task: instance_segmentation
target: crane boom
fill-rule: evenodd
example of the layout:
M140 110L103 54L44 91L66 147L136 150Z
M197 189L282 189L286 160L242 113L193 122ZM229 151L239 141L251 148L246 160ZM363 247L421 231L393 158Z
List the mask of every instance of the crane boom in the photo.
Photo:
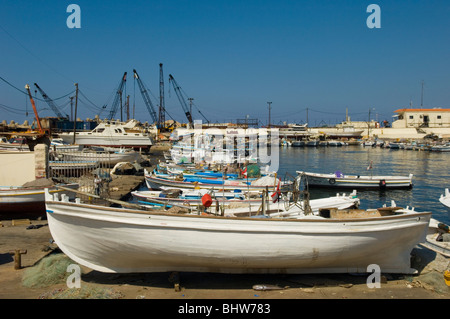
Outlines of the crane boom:
M123 76L116 92L116 94L110 111L109 118L111 120L113 119L118 109L118 108L121 98L124 86L125 86L127 73L126 71Z
M39 87L37 83L34 83L34 84L39 91L42 96L47 103L53 111L57 116L59 118L68 118L68 115L64 116L59 110L52 99L48 97L48 95Z
M166 127L165 126L165 111L164 92L164 85L163 68L163 64L161 63L159 64L160 68L160 88L159 86L160 92L160 97L159 116L159 126L162 128Z
M169 74L169 82L171 81L178 98L182 106L188 120L190 126L193 127L193 121L192 116L190 112L187 104L181 93L180 87L179 86L171 74Z
M140 90L145 104L149 113L159 129L160 124L154 107L148 94L148 92L138 74L136 70L134 68L133 73L134 71L134 77L137 79Z
M27 84L25 87L28 93L28 95L30 99L35 116L37 122L39 133L44 134L45 132L41 125L39 116L33 99L30 90L30 86Z

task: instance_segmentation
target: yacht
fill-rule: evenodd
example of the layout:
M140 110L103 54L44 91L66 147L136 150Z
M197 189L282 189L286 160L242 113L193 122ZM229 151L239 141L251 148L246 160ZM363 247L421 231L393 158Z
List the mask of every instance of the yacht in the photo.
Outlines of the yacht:
M125 123L119 121L107 120L99 123L99 125L89 132L76 132L75 139L75 143L79 145L89 146L126 147L132 148L149 149L153 144L153 142L149 132L142 131L139 127L139 122L133 119ZM70 132L71 133L62 133L58 135L67 143L73 143L74 133Z

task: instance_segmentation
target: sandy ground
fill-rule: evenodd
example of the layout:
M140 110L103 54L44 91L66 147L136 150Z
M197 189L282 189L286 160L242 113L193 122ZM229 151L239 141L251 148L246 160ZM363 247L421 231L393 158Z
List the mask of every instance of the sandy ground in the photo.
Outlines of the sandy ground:
M229 300L246 299L258 300L267 299L450 299L450 288L444 282L443 273L449 266L449 260L424 248L415 248L413 252L412 266L420 271L420 275L382 275L381 288L369 288L366 283L367 276L345 274L325 275L236 275L201 273L180 273L177 281L173 281L173 273L132 274L106 274L84 268L81 278L81 284L91 287L110 288L122 299L169 299L173 300L214 299L225 299ZM27 223L12 226L12 220L4 220L0 229L0 299L39 299L58 289L68 289L65 283L42 288L27 288L22 285L23 272L51 253L61 253L51 241L51 235L46 220L31 220ZM17 249L26 250L26 254L21 255L21 269L15 269L14 258L8 253ZM269 290L254 290L255 285L270 285L281 289ZM30 229L31 224L35 227Z

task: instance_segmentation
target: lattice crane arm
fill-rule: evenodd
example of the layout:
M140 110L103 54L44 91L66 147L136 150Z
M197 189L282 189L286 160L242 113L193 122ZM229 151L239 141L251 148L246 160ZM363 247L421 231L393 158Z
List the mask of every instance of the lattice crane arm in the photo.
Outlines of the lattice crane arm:
M59 110L52 99L48 97L48 95L39 87L37 83L34 83L34 84L39 91L42 96L46 102L57 116L59 118L66 118L70 117L68 115L64 116Z
M171 74L169 74L169 82L172 82L172 84L182 107L185 113L187 118L190 125L193 126L193 121L192 116L190 112L189 108L184 98L181 93L181 90L179 86Z
M133 70L135 79L137 80L139 88L145 104L150 115L155 123L159 126L159 120L157 116L157 114L149 96L148 91L139 76L136 70Z
M120 83L116 92L114 100L110 111L109 118L111 120L113 119L118 109L120 101L120 98L122 94L123 90L124 87L126 82L127 72L125 72Z

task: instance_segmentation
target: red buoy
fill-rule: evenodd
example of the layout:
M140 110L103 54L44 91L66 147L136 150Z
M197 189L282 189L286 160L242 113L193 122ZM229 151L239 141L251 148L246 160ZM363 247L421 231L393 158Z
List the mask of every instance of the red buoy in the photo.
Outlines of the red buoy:
M210 207L212 204L212 199L210 195L208 194L206 194L202 196L202 203L204 207Z

